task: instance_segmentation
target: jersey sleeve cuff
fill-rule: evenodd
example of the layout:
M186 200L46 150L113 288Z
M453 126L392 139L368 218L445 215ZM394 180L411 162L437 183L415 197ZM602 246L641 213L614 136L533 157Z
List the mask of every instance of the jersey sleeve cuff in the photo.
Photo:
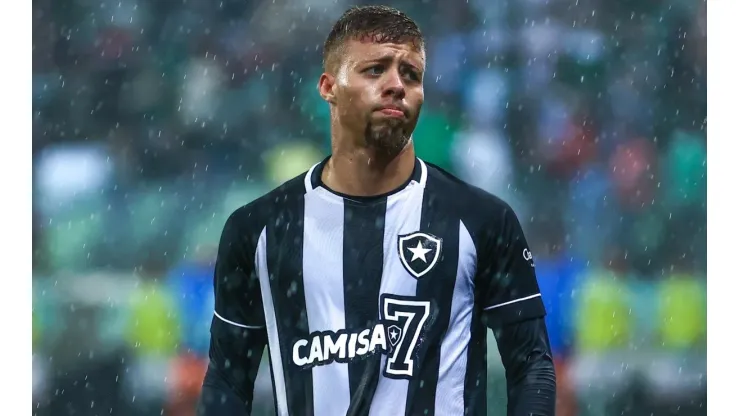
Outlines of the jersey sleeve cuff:
M540 293L508 301L492 304L484 307L484 312L490 323L506 325L530 319L544 317L546 314L545 308Z
M224 317L214 310L214 315L212 321L211 331L217 334L230 333L240 333L251 330L265 330L265 325L246 325Z

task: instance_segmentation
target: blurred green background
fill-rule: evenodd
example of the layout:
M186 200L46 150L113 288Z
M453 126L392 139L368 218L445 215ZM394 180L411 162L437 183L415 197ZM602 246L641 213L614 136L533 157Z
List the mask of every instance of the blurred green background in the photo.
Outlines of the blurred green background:
M34 257L33 275L34 415L191 415L204 370L212 308L212 271L217 239L228 214L320 160L329 150L328 109L316 92L322 43L334 20L352 3L342 0L259 1L41 0L33 2L33 79ZM418 155L507 200L517 211L534 252L558 367L558 415L706 415L706 3L686 0L506 0L407 0L389 2L416 18L427 38L426 104L414 138ZM505 381L494 343L489 344L489 414L505 414ZM267 367L262 368L257 388L254 415L271 414L273 402Z

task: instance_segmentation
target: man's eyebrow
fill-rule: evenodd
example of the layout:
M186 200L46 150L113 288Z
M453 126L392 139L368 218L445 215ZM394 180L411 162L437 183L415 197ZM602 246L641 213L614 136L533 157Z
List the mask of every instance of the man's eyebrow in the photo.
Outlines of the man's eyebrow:
M375 62L382 63L389 63L393 62L393 56L391 55L383 55L381 56L366 56L361 59L360 62L365 63Z
M379 63L388 64L394 62L394 56L390 54L379 56L362 58L359 62L362 64L373 63ZM423 63L417 64L413 60L402 58L401 61L402 65L406 65L411 67L418 71L423 71Z

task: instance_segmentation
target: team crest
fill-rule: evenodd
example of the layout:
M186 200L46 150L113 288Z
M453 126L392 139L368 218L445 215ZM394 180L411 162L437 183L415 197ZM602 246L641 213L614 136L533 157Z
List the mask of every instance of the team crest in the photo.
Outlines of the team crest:
M430 234L420 232L417 232L405 235L399 235L398 242L398 247L400 259L405 269L412 275L418 279L431 271L438 261L441 253L442 240Z
M396 325L392 325L388 327L387 332L387 338L390 342L393 348L394 347L398 344L399 340L400 342L402 332L400 328Z

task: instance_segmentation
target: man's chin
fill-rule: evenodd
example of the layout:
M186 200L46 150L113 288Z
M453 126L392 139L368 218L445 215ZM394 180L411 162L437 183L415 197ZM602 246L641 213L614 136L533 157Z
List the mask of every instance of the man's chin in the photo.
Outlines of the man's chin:
M409 139L401 130L390 132L375 132L368 137L367 138L367 144L377 150L391 154L400 152L406 145L409 141Z

